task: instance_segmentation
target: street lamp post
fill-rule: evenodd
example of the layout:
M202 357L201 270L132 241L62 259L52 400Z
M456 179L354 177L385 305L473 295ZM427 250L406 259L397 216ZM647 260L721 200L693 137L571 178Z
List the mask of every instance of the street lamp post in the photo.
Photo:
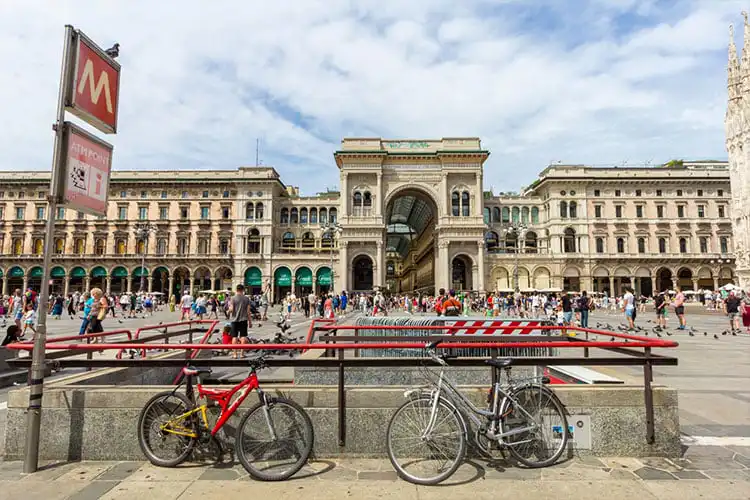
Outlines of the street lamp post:
M325 231L324 234L328 234L331 239L330 248L330 277L331 281L330 286L330 291L335 293L334 290L334 275L333 256L333 252L335 237L335 235L339 235L342 233L343 229L339 223L333 222L329 222L322 226Z
M504 238L511 234L516 236L516 243L514 265L514 290L516 293L520 291L519 276L519 253L525 239L525 236L528 229L525 224L514 223L510 223L503 228L503 232Z
M141 262L140 277L140 283L139 292L145 292L145 258L147 250L147 243L150 233L156 231L157 227L147 222L136 223L134 230L137 241L141 239L144 243Z

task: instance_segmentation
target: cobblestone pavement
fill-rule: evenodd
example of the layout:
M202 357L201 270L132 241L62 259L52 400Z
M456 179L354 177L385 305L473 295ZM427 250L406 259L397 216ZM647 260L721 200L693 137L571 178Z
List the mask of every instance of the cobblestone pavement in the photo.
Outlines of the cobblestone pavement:
M239 464L188 464L172 469L156 467L144 462L93 462L47 463L35 474L23 475L21 462L0 463L0 497L7 498L42 499L72 499L76 500L133 498L166 499L213 498L270 498L338 499L342 498L453 499L593 499L680 499L706 498L727 500L750 499L750 447L738 448L703 447L689 452L683 459L577 458L546 469L520 469L503 462L472 461L463 465L456 474L440 486L418 487L399 479L388 460L372 459L316 460L310 463L291 480L277 484L253 481Z

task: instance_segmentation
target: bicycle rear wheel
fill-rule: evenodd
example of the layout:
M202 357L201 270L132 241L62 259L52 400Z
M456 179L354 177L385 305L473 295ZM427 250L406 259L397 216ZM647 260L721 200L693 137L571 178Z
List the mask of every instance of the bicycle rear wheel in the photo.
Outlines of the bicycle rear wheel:
M534 468L545 467L553 464L560 458L566 447L568 439L568 426L564 408L552 391L541 385L529 385L520 388L512 393L512 396L529 415L521 411L514 403L506 399L500 414L506 415L502 423L502 431L506 432L533 426L534 429L522 432L506 437L505 441L512 455L524 465Z
M406 402L393 414L387 430L387 445L389 458L400 477L414 484L433 485L440 483L452 475L463 461L466 451L465 427L463 418L457 410L442 398L439 399L436 410L435 423L429 435L424 436L430 421L432 410L432 399L426 395Z
M287 479L299 471L307 461L312 451L314 439L312 422L303 408L293 401L283 398L271 398L268 405L259 403L244 414L237 428L235 449L238 457L243 466L253 478L264 481L278 481ZM273 428L276 438L271 434L270 427Z
M196 439L189 436L180 435L161 428L166 424L174 431L181 432L196 433L196 425L194 415L178 422L173 420L192 409L193 405L184 394L171 391L165 391L154 396L146 403L139 416L137 430L140 448L144 454L152 464L165 467L173 467L183 462L191 453L195 445Z

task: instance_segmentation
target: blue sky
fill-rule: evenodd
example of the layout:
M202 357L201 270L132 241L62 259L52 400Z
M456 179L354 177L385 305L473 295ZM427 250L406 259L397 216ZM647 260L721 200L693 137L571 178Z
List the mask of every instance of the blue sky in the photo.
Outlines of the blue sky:
M478 135L492 154L485 168L485 184L498 191L519 190L551 162L598 164L662 162L675 158L725 158L723 120L726 103L726 59L729 23L735 23L740 45L742 1L728 0L429 0L301 0L204 2L197 0L146 2L57 1L11 0L0 3L0 107L6 115L0 141L0 169L49 169L63 25L70 22L105 47L118 40L122 65L119 134L107 138L115 145L114 168L143 170L232 168L254 164L256 137L261 141L261 163L274 166L287 184L299 185L306 195L338 186L338 172L332 157L342 137L431 138Z

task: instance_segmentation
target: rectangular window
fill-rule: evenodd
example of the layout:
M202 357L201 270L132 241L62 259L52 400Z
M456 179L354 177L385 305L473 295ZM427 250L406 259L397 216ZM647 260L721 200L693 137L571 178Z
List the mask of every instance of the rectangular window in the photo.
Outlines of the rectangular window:
M698 197L702 197L703 195L703 191L702 189L698 189L697 191L697 195Z
M642 195L642 191L640 189L636 189L638 190L635 190L635 196L640 197Z
M140 194L140 198L143 199L147 198L147 191L141 191Z
M187 191L183 191L181 194L181 197L184 199L188 198L188 193Z
M225 190L224 192L223 190L222 197L225 198L229 198L230 192Z
M180 207L180 218L184 220L188 219L189 214L189 210L188 207L182 206L184 207Z
M644 238L638 238L638 252L642 254L645 253L646 243Z
M85 220L85 213L81 212L77 212L77 220Z
M656 191L656 195L657 197L661 197L662 195L662 190L658 189Z
M118 219L121 220L126 220L127 218L127 206L119 206L118 209Z
M146 207L139 207L138 219L143 220L147 220L148 218L148 208Z
M39 191L38 194L38 199L44 199L45 197L45 193L43 191Z
M637 205L636 208L636 217L641 218L643 218L643 206L641 205Z
M724 218L725 216L725 208L723 205L719 205L718 208L718 217L720 218Z
M222 207L222 219L229 219L230 217L230 208L228 207Z
M23 207L16 207L16 220L24 220L25 216L25 208Z
M0 221L4 219L4 206L0 206ZM2 245L0 245L0 254L2 251ZM0 237L2 236L1 234Z
M600 195L600 190L596 189L595 191L594 189L594 195L595 197L599 197Z
M202 193L202 197L204 198L208 198L209 196L209 191L203 191Z
M666 253L667 253L667 248L666 239L664 238L659 238L658 242L659 246L659 252L663 254Z
M662 205L657 205L657 217L660 218L664 218L664 206Z
M159 216L160 220L168 220L168 207L164 206L159 208Z
M209 218L209 207L201 207L200 210L200 218L205 220Z
M616 218L622 218L622 208L624 208L620 205L616 205L618 206L615 206L615 212Z
M64 220L65 218L65 208L63 207L58 207L57 210L56 219L59 220Z
M600 205L595 205L595 217L597 218L601 218L602 216L602 206Z
M4 191L0 191L0 199L4 198L5 196L5 195Z
M45 219L45 207L36 207L36 216L37 220L41 220Z
M615 195L616 197L620 197L621 195L621 191L619 190L615 190Z
M676 196L681 197L683 195L683 191L680 189L679 188L676 192Z
M120 198L126 198L127 194L127 192L125 191L121 191L120 194Z
M705 216L705 206L703 205L698 205L697 208L698 217L700 218L704 218Z
M684 218L685 214L685 207L682 205L678 205L677 208L677 212L678 218Z
M706 237L701 237L699 241L700 247L700 252L706 254L704 253L708 253L708 238Z
M720 188L717 192L717 194L719 197L723 197L723 190L721 189Z
M20 199L24 199L25 195L25 193L21 191L21 192L18 193L18 198Z
M721 237L720 240L720 253L725 254L729 253L728 252L728 238L726 237Z
M604 242L603 238L596 238L596 252L599 253L603 253L604 251Z
M221 239L223 240L220 240L220 253L226 256L229 252L229 241L225 239Z
M160 195L162 199L166 199L167 197L167 191L161 191L161 194Z

